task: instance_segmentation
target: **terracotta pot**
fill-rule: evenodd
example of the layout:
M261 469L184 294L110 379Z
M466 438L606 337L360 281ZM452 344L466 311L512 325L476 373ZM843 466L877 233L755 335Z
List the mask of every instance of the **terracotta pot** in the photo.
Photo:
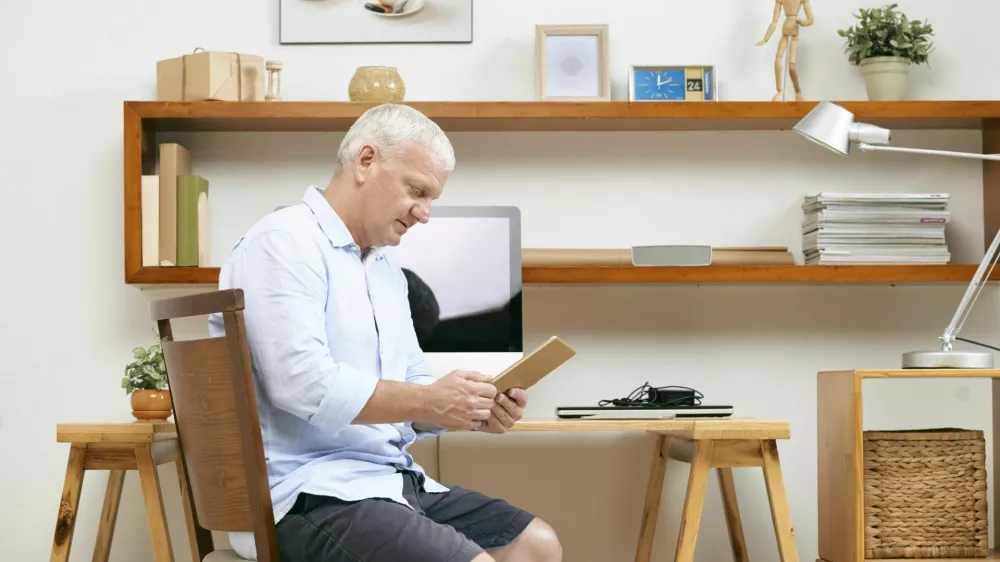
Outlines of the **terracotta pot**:
M362 66L357 69L349 84L349 96L352 101L401 102L405 96L405 85L396 68L381 66Z
M171 399L169 390L136 390L131 393L131 403L132 413L135 418L142 420L166 420L171 414Z

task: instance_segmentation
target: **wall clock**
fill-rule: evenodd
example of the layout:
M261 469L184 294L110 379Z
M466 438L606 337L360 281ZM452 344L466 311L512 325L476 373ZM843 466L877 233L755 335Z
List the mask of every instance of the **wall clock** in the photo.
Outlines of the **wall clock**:
M666 66L648 65L640 66L634 65L629 67L629 101L717 101L717 86L714 66Z

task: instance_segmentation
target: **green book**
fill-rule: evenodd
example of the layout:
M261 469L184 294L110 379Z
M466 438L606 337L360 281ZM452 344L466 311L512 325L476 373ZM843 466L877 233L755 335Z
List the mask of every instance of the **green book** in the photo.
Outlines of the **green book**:
M208 181L199 175L192 174L177 176L177 266L203 267L208 265L207 251L208 247Z

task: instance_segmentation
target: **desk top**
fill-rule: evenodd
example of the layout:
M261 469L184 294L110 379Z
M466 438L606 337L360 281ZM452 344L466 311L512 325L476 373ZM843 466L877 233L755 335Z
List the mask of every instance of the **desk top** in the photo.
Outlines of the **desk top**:
M785 420L769 420L738 418L678 418L655 420L562 419L558 418L537 418L523 420L514 425L511 431L640 431L664 434L687 439L790 439L790 423Z
M687 439L790 439L790 423L785 420L769 420L734 418L722 418L643 420L600 420L545 418L522 419L510 431L640 431L664 434ZM112 423L65 423L57 425L57 442L150 442L176 438L176 430L172 421L133 421Z

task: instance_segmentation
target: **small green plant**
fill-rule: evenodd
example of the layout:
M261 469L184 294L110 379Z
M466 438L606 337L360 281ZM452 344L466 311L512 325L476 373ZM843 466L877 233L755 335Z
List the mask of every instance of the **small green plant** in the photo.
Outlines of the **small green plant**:
M878 8L866 9L862 8L854 16L858 21L856 25L845 29L838 30L839 35L847 39L845 51L850 61L856 65L866 58L885 56L905 57L915 64L926 63L933 47L928 37L933 35L933 29L929 23L908 19L906 15L896 11L898 4L893 3Z
M139 347L133 348L133 361L127 364L121 383L122 388L129 394L136 390L166 390L168 385L165 363L157 335L157 343L146 349Z

